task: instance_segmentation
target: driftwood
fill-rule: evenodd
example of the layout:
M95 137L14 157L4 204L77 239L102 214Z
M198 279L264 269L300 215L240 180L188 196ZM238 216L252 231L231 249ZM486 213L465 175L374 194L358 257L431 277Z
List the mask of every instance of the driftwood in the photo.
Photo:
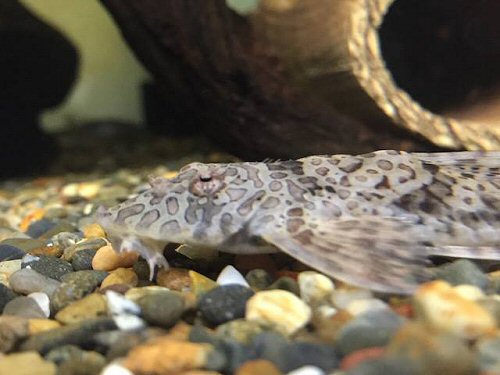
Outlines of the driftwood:
M173 1L151 0L101 0L114 17L132 48L165 89L172 115L184 120L194 115L202 130L234 153L247 158L270 157L291 157L315 153L363 152L376 148L429 149L428 140L441 147L477 149L500 149L500 114L495 105L497 101L495 77L500 82L500 46L491 41L491 33L500 35L500 28L492 14L499 14L498 2L487 0L477 4L469 0L261 0L255 9L239 15L222 0L191 0Z

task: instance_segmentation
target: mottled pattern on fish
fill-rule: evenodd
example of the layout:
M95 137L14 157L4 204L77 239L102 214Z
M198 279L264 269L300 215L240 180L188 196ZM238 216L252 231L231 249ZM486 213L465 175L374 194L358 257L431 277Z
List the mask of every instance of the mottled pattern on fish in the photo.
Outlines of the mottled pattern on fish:
M406 293L412 292L418 283L429 278L428 257L432 255L500 260L500 152L410 153L389 150L354 156L348 155L314 156L288 161L211 164L193 163L185 166L174 179L151 178L151 188L112 209L99 211L99 220L108 233L116 250L138 251L148 261L152 270L155 265L168 266L161 252L167 242L185 243L192 246L213 247L226 252L245 254L271 252L280 250L323 272L341 280L377 290Z

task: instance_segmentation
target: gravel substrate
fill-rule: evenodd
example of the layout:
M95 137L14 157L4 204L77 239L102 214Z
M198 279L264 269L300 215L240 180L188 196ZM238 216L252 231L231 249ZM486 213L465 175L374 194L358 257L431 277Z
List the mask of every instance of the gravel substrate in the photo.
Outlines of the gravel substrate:
M105 232L92 218L98 205L112 206L141 190L150 173L172 177L176 170L159 168L143 170L120 170L112 174L39 178L25 182L6 182L0 189L0 313L0 374L61 375L65 374L208 375L225 374L358 375L389 374L414 375L487 375L500 374L500 271L489 272L466 259L440 265L436 273L439 279L422 285L413 297L382 295L340 283L310 269L283 254L247 256L197 252L185 247L166 249L165 254L172 268L157 271L151 283L146 262L133 253L117 255L108 243Z

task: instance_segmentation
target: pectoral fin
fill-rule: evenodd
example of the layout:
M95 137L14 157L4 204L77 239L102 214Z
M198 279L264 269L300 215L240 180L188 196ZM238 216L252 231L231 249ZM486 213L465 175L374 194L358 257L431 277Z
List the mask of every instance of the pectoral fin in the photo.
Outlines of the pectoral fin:
M406 294L414 291L418 284L431 278L432 274L426 267L429 263L427 259L428 252L424 243L421 228L405 221L392 218L366 218L362 217L339 221L335 220L319 222L315 227L305 227L293 235L284 230L275 231L273 227L261 235L265 240L304 263L345 282L383 292L401 293Z

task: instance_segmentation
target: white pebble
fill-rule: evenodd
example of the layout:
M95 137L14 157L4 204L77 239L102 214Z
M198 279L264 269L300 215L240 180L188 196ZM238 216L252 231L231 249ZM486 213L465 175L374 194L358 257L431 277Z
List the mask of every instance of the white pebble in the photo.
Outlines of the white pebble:
M369 299L373 297L372 292L366 289L360 289L356 288L354 289L348 288L350 289L337 289L332 292L331 300L334 306L340 309L345 309L352 301L365 299Z
M107 304L109 312L114 315L130 314L134 315L138 315L142 312L140 308L136 303L120 294L110 290L106 291Z
M146 327L146 323L142 319L137 316L129 314L124 314L120 315L113 315L113 319L117 327L122 331L133 331L142 329Z
M100 375L134 375L132 372L118 363L112 362L106 366L101 370Z
M323 304L328 303L331 295L335 288L334 284L331 279L317 272L311 271L300 272L298 276L298 283L299 285L301 298L307 303L313 306L317 306Z
M483 291L479 288L475 286L463 284L464 285L459 285L453 288L455 292L463 298L472 301L476 301L485 297L485 295Z
M287 375L325 375L325 372L321 369L317 367L308 365L299 368L287 373Z
M50 315L50 300L47 294L40 292L35 292L30 294L26 297L28 297L32 299L36 302L43 312L47 319Z
M241 273L237 269L230 265L228 265L221 271L216 281L218 285L238 284L249 288L249 285Z
M386 303L379 299L374 298L365 299L355 300L351 301L347 306L345 310L351 314L351 315L356 316L361 314L367 311L378 309L387 309L390 307Z

